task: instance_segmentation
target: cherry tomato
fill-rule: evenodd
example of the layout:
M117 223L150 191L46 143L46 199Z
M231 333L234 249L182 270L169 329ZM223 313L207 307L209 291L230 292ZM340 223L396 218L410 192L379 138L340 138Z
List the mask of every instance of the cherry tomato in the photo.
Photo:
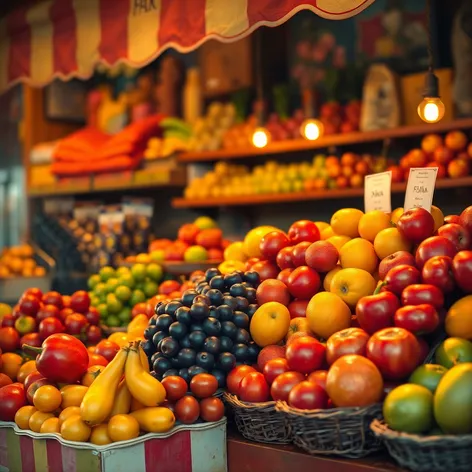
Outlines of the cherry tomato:
M322 370L318 370L308 375L307 380L308 381L316 384L323 388L325 391L326 389L326 382L328 371Z
M275 400L288 401L289 394L293 387L301 382L305 380L305 376L298 372L289 371L282 374L277 377L272 384L270 392L273 399Z
M188 390L188 386L186 382L182 377L176 376L168 376L162 380L162 384L166 391L166 399L172 402L179 400L184 397Z
M107 340L103 340L97 344L94 353L102 356L110 362L112 361L116 354L120 349L119 345L112 341Z
M269 396L270 392L268 383L267 383L263 374L259 372L251 372L242 379L239 390L239 396L242 401L251 402L264 402L269 400Z
M328 400L328 396L325 390L320 386L312 382L307 381L303 381L294 386L290 392L288 399L288 404L295 408L307 410L324 409L327 407Z
M29 429L29 421L31 417L37 410L34 406L29 405L21 407L17 412L16 412L14 420L18 427L22 429Z
M194 375L190 383L190 388L193 394L200 398L206 398L212 396L216 391L218 387L218 382L215 376L205 373Z
M37 389L33 396L33 403L36 408L40 411L46 413L50 413L56 410L61 406L62 398L61 393L58 389L53 386L49 385L44 385Z
M9 385L13 383L12 379L8 376L6 374L0 373L0 388L5 387L3 386Z
M104 369L104 366L100 365L96 365L89 367L87 371L84 375L81 380L81 384L87 387L89 387L98 376Z
M16 383L4 386L0 390L0 421L14 421L15 416L17 411L22 407L26 405L26 398L24 388L22 384Z
M288 362L285 358L276 358L269 360L264 366L263 371L264 377L270 386L277 376L285 372L288 372L290 369Z
M33 371L25 378L24 385L25 391L27 392L29 388L32 384L38 380L43 379L44 379L44 376L37 371Z
M193 424L198 418L200 414L200 407L197 400L193 397L189 395L186 395L178 401L175 405L175 415L177 420L184 424Z
M89 367L97 365L107 366L109 362L104 356L99 354L93 353L89 353L89 363L88 367Z
M224 415L224 407L223 403L219 398L215 397L204 398L200 403L201 416L205 421L212 422L219 421Z
M247 374L253 372L257 372L256 369L251 366L245 365L240 365L231 370L226 380L227 384L227 388L229 392L235 395L239 395L239 387L242 380Z

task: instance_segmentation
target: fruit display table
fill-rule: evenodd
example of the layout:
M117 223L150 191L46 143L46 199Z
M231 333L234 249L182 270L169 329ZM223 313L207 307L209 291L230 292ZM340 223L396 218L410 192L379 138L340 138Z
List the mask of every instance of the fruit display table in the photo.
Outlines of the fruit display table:
M246 440L230 426L228 430L228 441L227 445L228 461L228 472L284 472L297 470L323 472L380 472L395 471L400 472L405 470L396 465L386 454L376 454L363 459L350 460L333 457L315 456L310 455L291 445L279 445L259 444Z

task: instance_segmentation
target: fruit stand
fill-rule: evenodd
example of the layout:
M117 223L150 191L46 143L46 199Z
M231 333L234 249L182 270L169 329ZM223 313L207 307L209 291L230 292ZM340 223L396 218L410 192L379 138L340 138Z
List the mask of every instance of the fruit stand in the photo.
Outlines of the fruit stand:
M469 3L422 0L413 6L385 0L258 0L221 9L211 1L117 2L112 11L104 0L27 2L5 14L5 41L0 49L0 85L10 109L21 92L21 113L4 125L19 135L30 221L22 243L0 232L0 242L7 241L0 255L0 471L39 471L282 472L295 468L325 471L469 471L472 457L472 133L470 74L463 68L472 39ZM453 56L436 40L440 32L452 36ZM0 186L0 224L8 227L3 210L4 192Z

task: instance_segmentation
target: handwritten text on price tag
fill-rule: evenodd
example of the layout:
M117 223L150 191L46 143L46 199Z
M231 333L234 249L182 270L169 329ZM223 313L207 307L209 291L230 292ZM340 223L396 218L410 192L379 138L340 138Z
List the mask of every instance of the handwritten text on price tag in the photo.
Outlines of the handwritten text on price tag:
M430 212L432 204L436 180L438 171L437 167L425 168L411 168L408 179L405 197L404 207L404 211L407 211L413 208L421 207Z
M391 170L386 172L378 173L365 176L364 200L365 212L377 210L389 213L391 212L391 180L392 174Z

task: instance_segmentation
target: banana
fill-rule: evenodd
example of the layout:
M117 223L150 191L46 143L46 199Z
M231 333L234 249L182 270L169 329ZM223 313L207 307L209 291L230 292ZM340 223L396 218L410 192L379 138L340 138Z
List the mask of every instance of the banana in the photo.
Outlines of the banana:
M112 410L119 383L123 374L128 356L129 348L122 348L113 359L100 374L88 389L82 401L80 408L80 414L83 421L89 425L92 426L102 423L109 417Z
M149 361L147 356L142 348L139 346L138 350L139 350L140 359L142 363L144 370L149 373L150 371Z
M124 379L122 379L119 385L116 393L112 410L110 414L110 418L118 414L127 414L130 412L131 404L131 400L132 398L126 383Z
M158 405L165 400L166 393L164 388L160 382L144 369L141 359L139 342L136 342L130 349L125 368L125 379L132 396L142 404L149 407Z

